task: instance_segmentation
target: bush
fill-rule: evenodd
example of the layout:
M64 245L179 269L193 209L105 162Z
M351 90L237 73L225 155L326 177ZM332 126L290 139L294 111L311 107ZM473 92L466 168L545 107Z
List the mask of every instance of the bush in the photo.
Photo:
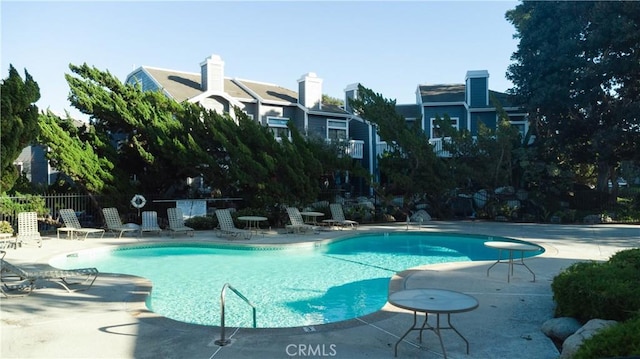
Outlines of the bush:
M13 234L14 232L14 231L11 225L8 221L0 221L0 233L8 233Z
M592 337L584 341L572 358L577 359L605 358L624 357L634 355L640 355L640 314L636 314L635 317L626 321L601 330Z
M185 225L194 229L195 230L211 230L215 229L217 225L217 221L215 218L206 216L196 216L198 217L193 217L185 220Z
M12 216L22 212L36 212L41 216L49 214L49 210L46 206L44 198L40 196L26 195L22 195L18 193L15 197L0 196L0 214L7 216Z
M596 318L621 321L627 320L640 310L640 249L633 249L619 252L606 263L590 262L582 262L573 264L555 277L552 283L552 288L557 306L555 315L573 317L583 322Z

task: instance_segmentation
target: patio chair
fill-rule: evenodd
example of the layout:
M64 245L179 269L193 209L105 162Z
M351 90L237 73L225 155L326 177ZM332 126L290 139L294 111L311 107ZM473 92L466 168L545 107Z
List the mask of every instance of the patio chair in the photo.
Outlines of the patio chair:
M167 212L169 224L169 228L172 234L179 233L185 233L191 236L195 235L194 234L194 229L185 225L184 220L183 214L181 209L177 207L167 208Z
M136 224L131 223L123 224L120 217L118 210L114 206L109 208L103 208L102 210L104 217L106 225L106 230L113 233L119 238L125 233L130 232L138 232L140 235L140 226Z
M343 209L341 204L337 203L331 203L330 206L330 210L332 215L332 219L324 221L333 225L337 226L341 229L349 225L353 229L357 229L359 223L356 221L346 219L344 213Z
M22 246L22 244L30 244L34 242L40 247L42 246L42 239L38 229L37 212L19 212L18 215L18 230L16 236L16 246Z
M60 209L59 212L63 222L64 222L64 227L58 228L57 232L57 236L59 239L60 232L67 232L68 236L72 239L74 238L74 234L84 234L84 238L81 239L86 239L89 234L100 234L100 238L102 238L104 234L105 230L100 228L83 228L80 223L73 209Z
M291 223L286 225L287 230L295 233L313 231L317 231L318 227L304 223L303 217L297 207L287 207L287 212Z
M0 260L0 279L2 283L1 290L2 294L6 297L12 296L8 292L16 290L26 295L31 294L35 288L37 280L43 280L52 282L61 286L69 292L73 291L69 286L82 283L84 287L77 289L77 291L89 289L94 283L99 273L96 268L83 268L68 270L60 270L56 269L46 270L34 270L19 267L4 260L6 253L5 251L0 251L1 255ZM80 279L80 282L72 282L68 280L72 278Z
M159 226L157 212L155 211L142 211L142 215L141 234L145 232L157 232L160 236L163 229Z
M219 228L218 228L221 234L232 238L237 238L242 237L247 240L251 238L252 232L249 230L240 229L235 226L231 213L228 209L219 209L214 212L218 220Z

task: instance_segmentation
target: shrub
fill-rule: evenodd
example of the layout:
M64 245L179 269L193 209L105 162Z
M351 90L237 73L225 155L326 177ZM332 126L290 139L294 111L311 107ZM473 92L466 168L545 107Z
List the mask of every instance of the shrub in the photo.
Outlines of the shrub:
M29 212L33 211L38 213L38 215L45 215L49 214L49 210L46 206L44 198L39 196L15 194L17 199L5 196L0 196L0 214L11 216L21 212Z
M603 329L590 338L584 341L583 343L572 357L573 359L610 358L617 357L625 357L633 355L640 355L640 314L636 314L634 318Z
M196 216L198 217L193 217L185 220L185 225L191 227L195 230L210 230L215 229L217 225L217 221L215 218L206 216Z
M8 221L0 221L0 233L8 233L13 234L14 232L14 231L11 225Z
M640 309L640 249L633 249L620 252L604 263L592 262L582 262L573 264L555 277L552 283L552 288L556 305L556 316L565 316L574 317L583 322L596 318L623 321L629 318Z

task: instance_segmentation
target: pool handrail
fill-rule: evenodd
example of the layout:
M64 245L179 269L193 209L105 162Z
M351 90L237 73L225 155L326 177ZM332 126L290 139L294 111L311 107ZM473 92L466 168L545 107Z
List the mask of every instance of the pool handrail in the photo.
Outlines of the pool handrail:
M253 324L253 328L256 328L256 307L241 293L236 289L229 284L230 283L225 283L221 291L221 335L220 339L215 341L215 345L224 346L230 343L230 339L225 339L225 303L226 289L228 288L232 290L235 294L248 304L252 308Z

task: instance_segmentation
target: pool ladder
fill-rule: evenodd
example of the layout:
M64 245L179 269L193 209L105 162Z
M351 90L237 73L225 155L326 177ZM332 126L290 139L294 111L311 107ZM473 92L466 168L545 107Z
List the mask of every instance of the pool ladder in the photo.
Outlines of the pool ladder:
M215 345L224 346L230 343L230 339L225 338L225 302L226 290L227 288L231 290L239 297L244 301L252 308L253 322L253 328L256 328L256 309L254 305L241 293L229 284L229 283L225 283L221 291L221 296L220 300L221 302L221 335L220 339L215 341Z

